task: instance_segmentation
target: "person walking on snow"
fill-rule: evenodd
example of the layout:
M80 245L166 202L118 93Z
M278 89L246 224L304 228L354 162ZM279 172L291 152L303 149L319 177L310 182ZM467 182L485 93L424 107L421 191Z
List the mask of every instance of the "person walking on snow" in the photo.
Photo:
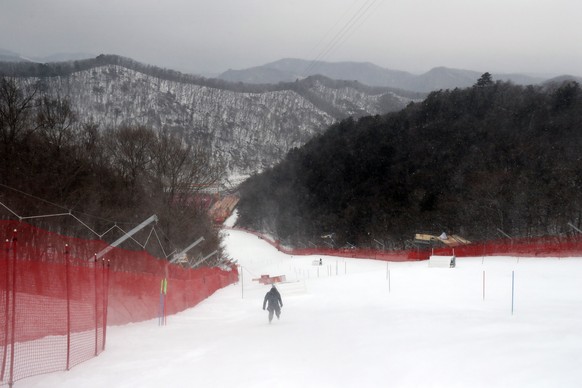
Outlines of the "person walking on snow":
M274 314L276 314L278 320L280 317L281 309L283 306L281 296L274 283L271 288L266 294L263 303L263 309L264 311L266 306L268 302L268 308L269 314L269 323L271 323Z

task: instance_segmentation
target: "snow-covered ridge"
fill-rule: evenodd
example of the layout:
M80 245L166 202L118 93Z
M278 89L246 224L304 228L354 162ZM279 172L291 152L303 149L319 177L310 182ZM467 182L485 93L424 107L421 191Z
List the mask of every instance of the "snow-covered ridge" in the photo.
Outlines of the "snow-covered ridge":
M125 125L143 125L158 129L166 128L184 133L190 140L200 142L225 158L231 171L253 172L272 165L281 159L292 148L301 146L315 134L322 132L332 123L343 117L379 114L401 108L408 102L394 97L391 108L386 107L386 96L393 96L392 92L374 94L349 86L333 87L316 80L302 87L302 93L292 88L260 92L242 92L177 81L166 80L118 65L109 64L61 76L42 78L43 88L49 94L55 97L68 98L81 119L95 121L103 128Z

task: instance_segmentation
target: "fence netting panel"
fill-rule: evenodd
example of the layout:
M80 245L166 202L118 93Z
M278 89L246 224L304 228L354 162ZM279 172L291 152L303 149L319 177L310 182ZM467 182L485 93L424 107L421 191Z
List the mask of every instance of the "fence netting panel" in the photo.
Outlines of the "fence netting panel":
M217 268L186 269L152 256L144 251L138 252L115 248L102 257L96 255L109 246L102 241L78 239L49 232L18 221L0 221L0 328L0 385L11 384L26 377L57 371L67 370L99 354L105 349L107 325L135 322L157 318L160 314L160 281L165 279L169 290L164 296L164 314L173 314L194 306L217 290L238 280L238 273L234 267L228 271Z

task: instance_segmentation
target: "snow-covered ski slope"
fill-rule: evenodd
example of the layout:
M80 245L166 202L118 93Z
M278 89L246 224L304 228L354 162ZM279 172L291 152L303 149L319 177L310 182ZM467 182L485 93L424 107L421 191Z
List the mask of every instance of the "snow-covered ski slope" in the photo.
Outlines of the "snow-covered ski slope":
M322 257L323 266L312 265L321 256L295 257L284 255L260 238L241 231L224 230L226 251L242 266L243 281L219 291L196 307L168 318L167 326L159 327L157 320L109 328L106 352L68 371L34 377L17 382L14 387L100 388L105 387L199 387L300 388L318 387L580 387L582 377L582 258L523 258L499 257L459 258L455 269L429 268L427 262L389 263L370 260ZM262 274L285 275L288 282L279 286L284 303L281 320L268 324L267 313L261 309L263 298L269 287L252 280ZM512 314L512 272L514 277L513 310Z

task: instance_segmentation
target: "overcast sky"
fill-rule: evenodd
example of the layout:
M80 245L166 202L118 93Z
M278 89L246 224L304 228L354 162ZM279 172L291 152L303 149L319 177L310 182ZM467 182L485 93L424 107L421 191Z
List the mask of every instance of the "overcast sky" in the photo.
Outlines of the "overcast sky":
M551 75L565 74L582 75L582 0L0 0L0 47L27 56L47 56L55 53L72 52L119 54L149 64L188 72L215 73L255 66L283 58L298 58L311 60L371 62L386 68L421 73L438 66L493 72L515 72Z

